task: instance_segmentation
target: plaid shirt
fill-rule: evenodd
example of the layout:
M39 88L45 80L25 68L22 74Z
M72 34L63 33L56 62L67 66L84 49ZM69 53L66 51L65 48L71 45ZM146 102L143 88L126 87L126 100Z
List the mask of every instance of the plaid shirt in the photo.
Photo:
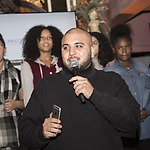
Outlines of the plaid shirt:
M15 147L18 147L18 130L17 115L16 110L12 110L11 112L6 112L4 108L4 104L6 99L11 99L16 100L18 97L18 92L20 87L19 72L16 68L15 69L8 59L4 59L4 62L2 70L0 74L0 148L10 147L13 149L15 149Z

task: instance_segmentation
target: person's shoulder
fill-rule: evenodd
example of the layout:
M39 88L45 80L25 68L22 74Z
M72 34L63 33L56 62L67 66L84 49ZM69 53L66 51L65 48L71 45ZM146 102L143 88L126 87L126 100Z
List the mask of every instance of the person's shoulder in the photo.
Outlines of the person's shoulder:
M7 62L9 63L8 68L12 74L15 73L17 73L19 76L20 72L20 71L10 60L6 59Z
M114 67L114 65L110 66L112 65L109 65L104 67L104 71L109 71L113 69Z
M145 64L141 62L135 62L134 60L134 65L139 66L140 66L148 68L149 67Z
M134 68L139 71L143 72L148 73L150 72L150 68L145 64L141 62L134 62Z
M118 69L117 65L116 64L115 62L113 65L108 65L104 67L104 71L114 71Z
M113 85L116 84L114 85L120 84L124 82L120 74L116 72L112 71L108 71L108 72L101 70L98 71L97 69L96 74L96 78L98 83L99 81L106 84L111 85L111 84Z
M32 65L35 64L39 64L39 60L38 59L34 61L27 59L26 60L25 59L23 63L27 63L31 65L32 63Z
M97 74L100 76L101 75L105 77L105 78L109 78L118 77L119 76L120 78L120 75L112 69L108 71L102 70L96 70Z

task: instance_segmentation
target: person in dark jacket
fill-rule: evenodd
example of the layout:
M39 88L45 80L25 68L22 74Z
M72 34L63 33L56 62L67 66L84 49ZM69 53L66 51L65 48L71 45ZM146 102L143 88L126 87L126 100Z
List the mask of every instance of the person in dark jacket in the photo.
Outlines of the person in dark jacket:
M91 37L89 33L78 28L74 28L67 31L62 40L62 58L64 66L64 70L51 76L47 76L38 83L33 92L30 100L19 123L20 141L26 145L28 149L59 150L92 150L90 149L99 150L123 150L123 147L121 139L121 134L126 134L131 135L135 132L139 125L140 119L140 110L138 104L130 92L124 80L117 74L113 72L109 73L97 70L92 67L91 60L93 56L93 50ZM52 109L54 104L61 107L61 114L60 119L52 118ZM79 71L81 75L73 76L73 72L70 65L73 60L77 61ZM81 93L85 99L85 104L81 103L79 96Z

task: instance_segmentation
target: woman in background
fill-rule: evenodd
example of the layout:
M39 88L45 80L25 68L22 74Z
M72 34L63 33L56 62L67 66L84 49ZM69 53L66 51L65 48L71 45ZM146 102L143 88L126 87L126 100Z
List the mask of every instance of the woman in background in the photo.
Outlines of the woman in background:
M24 101L26 107L32 92L34 88L39 81L41 79L46 76L51 75L60 71L63 69L63 65L61 59L61 40L63 35L61 31L55 27L53 26L47 26L39 25L31 28L26 34L23 40L23 56L25 60L22 65L21 71L21 75L23 91Z
M95 69L99 70L103 70L103 66L104 67L110 62L114 59L112 49L110 45L109 41L102 33L94 32L89 32L92 37L92 41L94 48L94 58L92 59L92 63Z
M139 131L139 141L134 140L133 138L127 139L124 138L124 142L125 146L126 149L143 150L150 150L150 68L144 64L142 63L136 62L135 63L131 57L132 49L132 44L131 31L130 27L126 24L121 24L112 28L110 35L110 39L113 51L116 57L116 59L113 65L112 66L108 66L103 69L106 71L113 71L121 75L121 76L126 82L129 87L129 89L134 97L136 99L140 106L141 112L141 121Z

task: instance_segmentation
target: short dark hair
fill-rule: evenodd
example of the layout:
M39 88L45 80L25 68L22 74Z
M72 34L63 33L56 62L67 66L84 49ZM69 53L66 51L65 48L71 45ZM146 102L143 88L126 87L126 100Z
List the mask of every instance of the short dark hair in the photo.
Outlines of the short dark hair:
M5 48L5 42L3 38L2 34L0 34L0 40L4 45Z
M45 29L49 30L52 36L53 45L52 49L52 53L51 54L56 56L60 58L61 58L61 40L63 36L62 32L57 28L53 26L46 26L42 25L38 25L36 26L35 26L30 29L29 30L26 34L23 39L23 56L25 59L29 59L33 61L34 61L38 58L40 57L40 53L37 42L37 39L40 39L41 32Z
M119 24L117 25L111 29L110 36L110 40L112 47L116 48L115 47L115 45L117 41L121 38L125 38L131 43L132 43L132 39L131 35L132 31L129 25L127 24Z
M99 42L99 46L98 59L100 60L100 64L104 67L106 66L106 64L114 59L113 52L108 39L104 34L97 32L89 32L91 36L95 37L98 41Z

